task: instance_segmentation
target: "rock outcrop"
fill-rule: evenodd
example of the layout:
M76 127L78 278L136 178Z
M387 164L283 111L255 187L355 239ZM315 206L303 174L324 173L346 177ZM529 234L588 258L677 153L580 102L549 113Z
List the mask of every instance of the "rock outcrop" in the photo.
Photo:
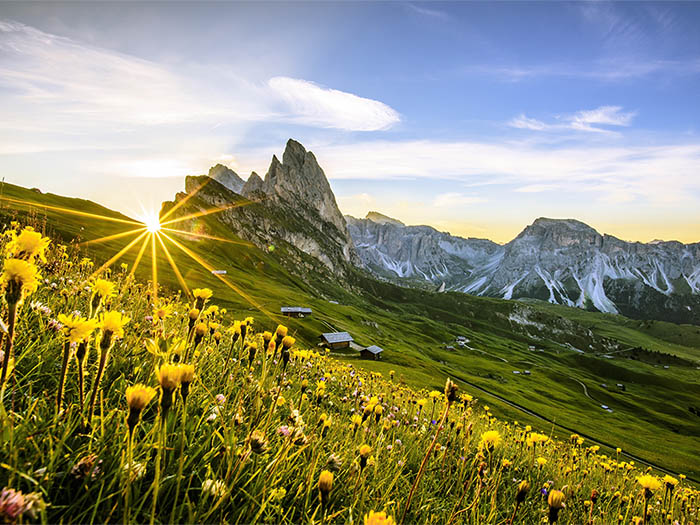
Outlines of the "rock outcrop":
M236 235L266 249L272 244L283 242L319 262L334 275L343 276L350 269L360 263L344 218L339 209L329 183L314 155L299 143L289 139L281 161L274 155L264 180L253 171L245 183L231 170L218 164L210 170L210 180L199 177L187 177L185 183L186 194L178 194L177 200L196 192L193 204L225 208L217 217ZM307 264L303 257L291 255L284 262L291 265Z
M211 178L217 181L225 187L235 193L240 194L245 182L231 169L221 164L218 164L210 168L208 175Z

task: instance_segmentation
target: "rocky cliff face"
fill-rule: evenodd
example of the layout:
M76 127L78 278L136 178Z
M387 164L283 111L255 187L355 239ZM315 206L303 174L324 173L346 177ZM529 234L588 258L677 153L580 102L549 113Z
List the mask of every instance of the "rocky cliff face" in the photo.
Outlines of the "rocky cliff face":
M700 243L685 245L678 242L630 243L598 232L585 224L575 220L538 219L505 246L481 239L463 239L423 226L407 226L381 218L378 222L370 215L367 219L347 218L350 231L364 265L377 275L410 284L428 283L439 286L445 282L445 289L509 299L530 297L556 303L639 317L655 318L686 322L700 323Z
M275 155L263 180L254 171L245 183L232 171L220 165L213 167L208 173L218 184L199 177L186 177L186 194L180 194L176 197L181 200L187 194L197 192L196 202L227 209L217 215L226 226L237 235L263 248L281 241L324 265L333 275L342 276L352 267L360 263L345 221L337 206L334 195L323 171L318 164L314 155L297 142L289 139L281 163ZM289 264L302 264L303 257L293 257Z
M359 260L345 220L338 207L334 195L326 177L312 152L306 150L300 143L290 139L287 143L281 164L275 155L263 180L253 173L242 189L242 195L251 199L261 199L294 211L306 219L315 228L320 231L341 249L343 262L358 265ZM301 237L293 240L302 250L327 263L325 255L326 248L306 238ZM337 264L328 264L334 268Z
M217 181L225 187L235 193L240 193L244 185L244 181L231 169L221 164L218 164L210 168L208 175L211 178Z

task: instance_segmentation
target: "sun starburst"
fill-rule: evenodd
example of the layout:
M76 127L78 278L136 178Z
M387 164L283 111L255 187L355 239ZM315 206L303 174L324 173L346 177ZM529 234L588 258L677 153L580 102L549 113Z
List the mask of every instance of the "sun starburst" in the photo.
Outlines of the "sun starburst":
M173 237L178 236L185 240L209 240L244 246L253 247L252 243L212 235L198 231L194 232L173 228L174 225L253 203L255 201L242 201L231 204L174 216L175 212L187 203L209 182L207 180L191 193L177 203L161 216L154 210L144 210L138 220L85 212L65 207L45 205L40 203L5 197L1 199L29 209L37 208L52 212L69 214L92 219L109 221L134 227L102 237L81 242L79 246L95 245L135 236L93 272L91 278L97 277L127 254L135 250L136 256L128 275L134 275L148 249L151 257L151 290L152 300L156 301L158 294L158 257L161 253L167 261L184 293L191 298L191 291L167 244L186 255L188 259L194 262L233 291L248 303L269 317L275 319L274 315L267 310L226 276L217 271L213 264Z

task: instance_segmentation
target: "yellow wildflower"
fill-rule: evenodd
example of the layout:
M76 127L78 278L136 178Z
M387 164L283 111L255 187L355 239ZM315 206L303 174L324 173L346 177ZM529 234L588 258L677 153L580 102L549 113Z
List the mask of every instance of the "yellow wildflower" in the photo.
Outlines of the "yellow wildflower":
M5 252L7 256L25 260L31 262L38 257L42 262L46 263L45 251L51 240L42 236L40 232L35 232L32 227L27 227L10 242L6 246Z
M210 299L213 295L213 294L212 290L207 288L201 289L198 288L193 290L193 294L196 299L201 299L206 300Z
M37 268L33 263L20 259L10 258L5 260L2 274L0 276L0 288L5 292L7 302L11 304L21 302L28 295L36 291L41 277Z
M147 406L156 394L156 390L154 388L140 384L129 386L126 390L126 401L130 409L140 411Z
M92 286L92 290L93 294L98 296L103 299L115 296L115 284L107 280L103 279L96 279Z
M501 439L500 433L496 430L491 430L483 433L478 447L483 448L492 449L496 447L500 443Z
M364 525L394 525L396 523L392 517L387 515L386 512L377 512L371 511L366 515L364 517Z
M164 364L156 369L156 375L160 385L163 390L172 392L174 390L180 385L181 377L181 371L179 366L174 364Z
M111 334L111 337L119 339L123 337L124 333L123 327L131 320L120 312L116 311L110 311L102 314L100 318L100 327L105 334Z

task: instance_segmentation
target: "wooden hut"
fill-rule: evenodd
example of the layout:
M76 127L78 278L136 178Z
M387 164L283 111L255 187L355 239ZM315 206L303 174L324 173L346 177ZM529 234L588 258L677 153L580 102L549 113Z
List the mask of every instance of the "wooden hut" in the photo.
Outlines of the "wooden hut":
M321 334L320 338L323 344L329 348L334 349L334 350L348 348L353 340L352 336L347 332L335 332L331 333L325 333Z
M383 351L383 349L375 345L373 345L360 350L360 356L362 359L375 360L381 360L381 354Z

